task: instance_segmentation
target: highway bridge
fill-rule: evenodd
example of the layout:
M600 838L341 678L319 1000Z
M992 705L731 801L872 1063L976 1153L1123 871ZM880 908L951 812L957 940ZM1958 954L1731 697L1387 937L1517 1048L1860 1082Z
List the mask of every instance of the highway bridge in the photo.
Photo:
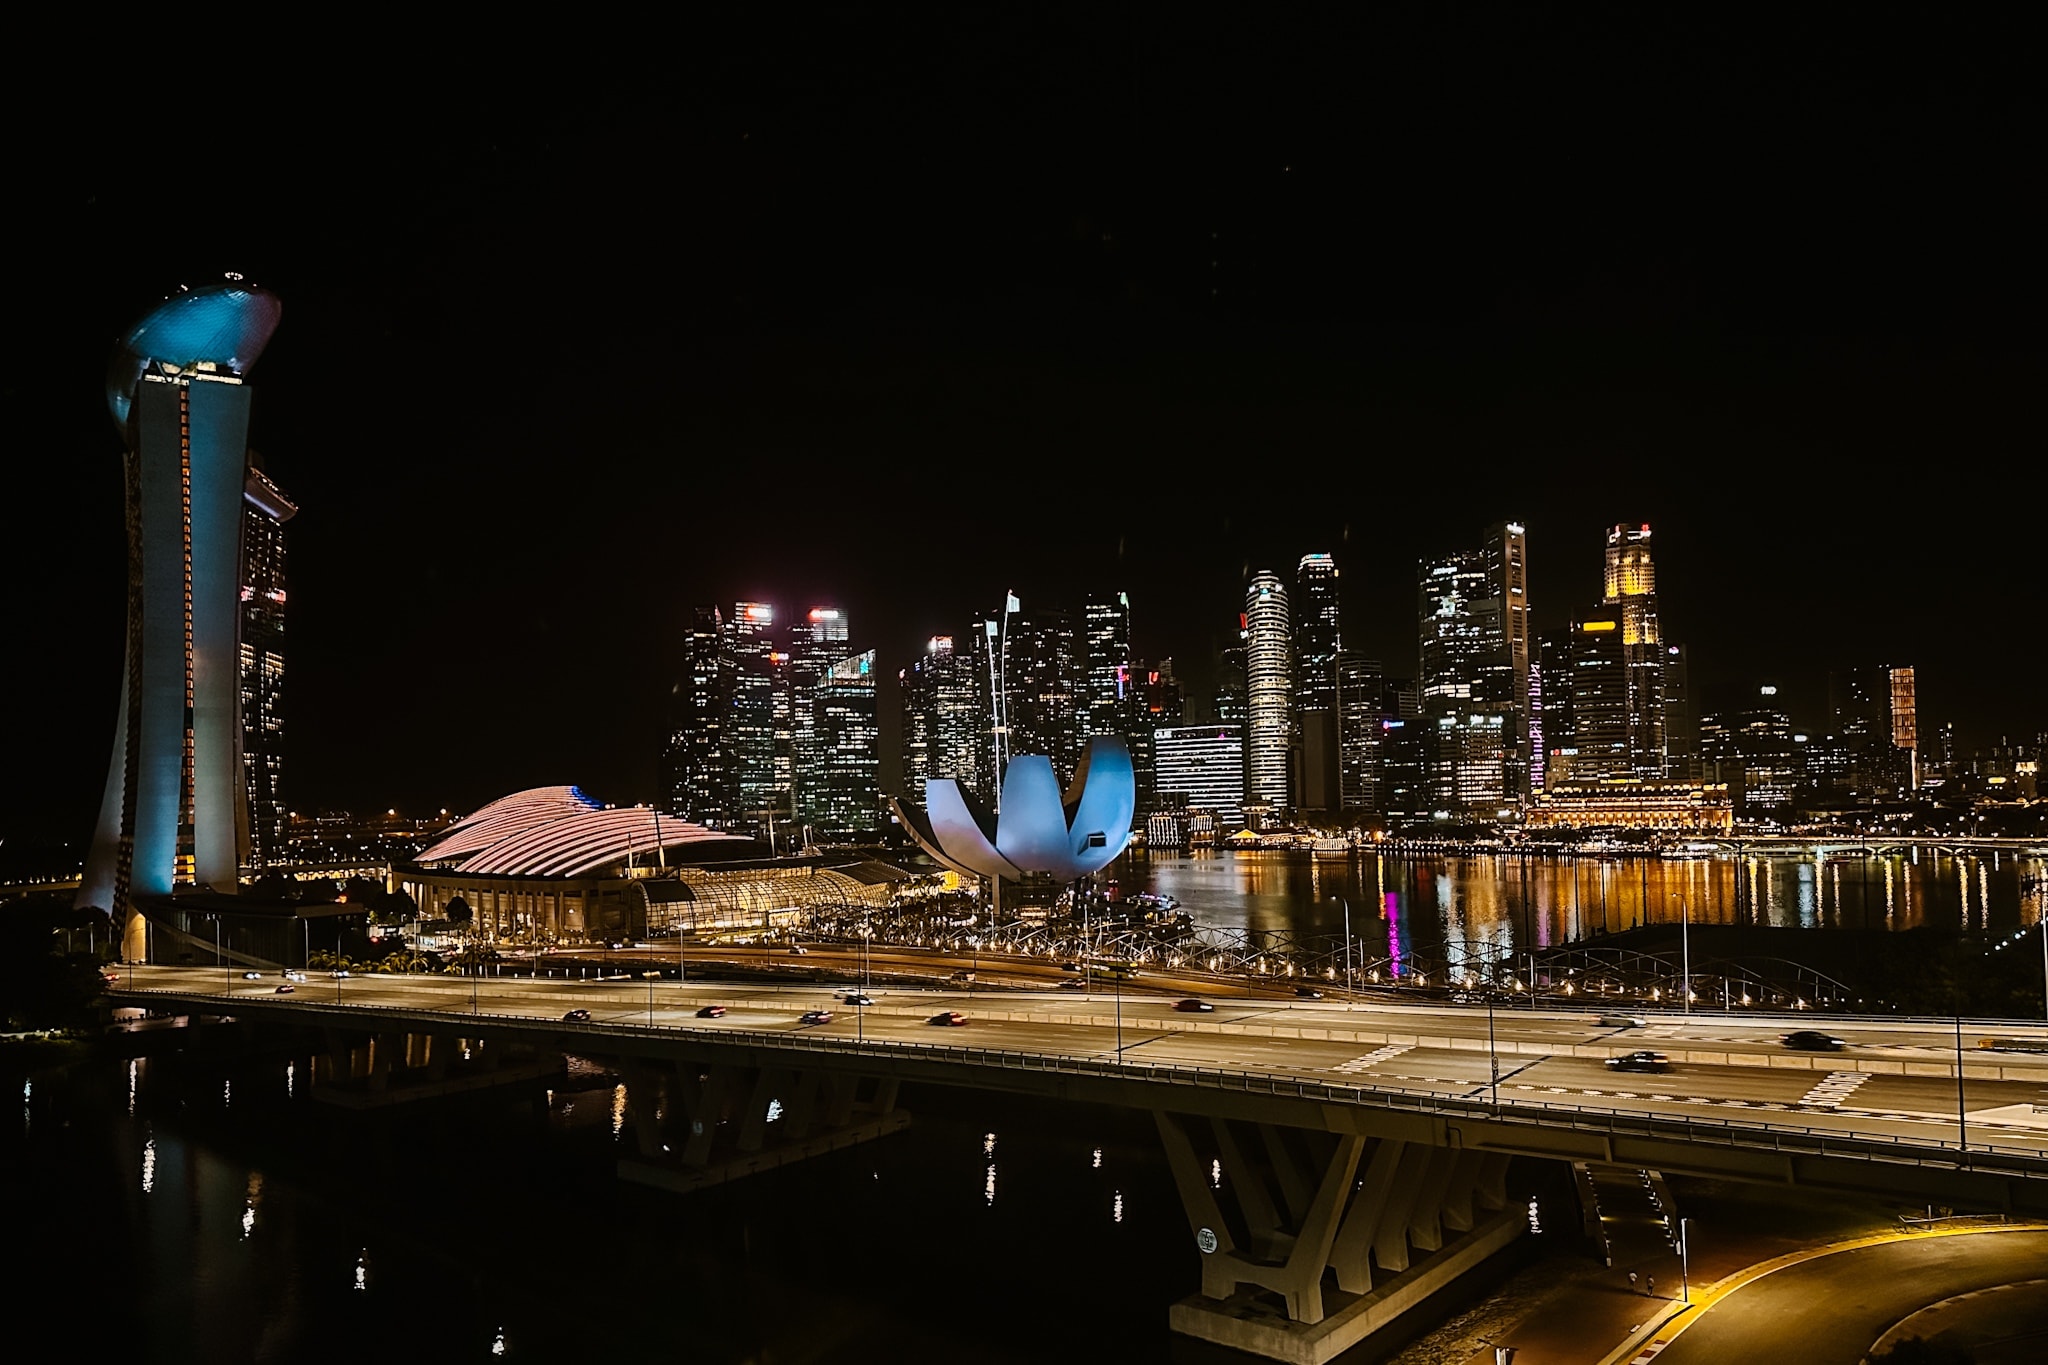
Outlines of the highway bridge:
M1282 1360L1326 1360L1512 1240L1528 1220L1508 1185L1509 1161L1524 1157L1863 1191L2011 1213L2048 1214L2048 1026L1944 1020L1852 1020L1714 1013L1648 1015L1632 1026L1586 1011L1206 994L1204 1011L1132 986L987 992L871 988L872 1004L847 1004L848 986L663 979L641 978L312 977L280 995L276 973L244 981L238 968L136 967L113 992L118 1005L299 1029L316 1055L316 1082L350 1103L373 1103L511 1078L558 1076L561 1053L605 1059L625 1076L635 1151L621 1173L676 1188L888 1131L902 1083L967 1086L1152 1112L1202 1256L1203 1292L1174 1308L1176 1329ZM1819 1027L1844 1041L1839 1051L1795 1051L1784 1034ZM1669 1070L1628 1072L1608 1063L1642 1049L1664 1054Z

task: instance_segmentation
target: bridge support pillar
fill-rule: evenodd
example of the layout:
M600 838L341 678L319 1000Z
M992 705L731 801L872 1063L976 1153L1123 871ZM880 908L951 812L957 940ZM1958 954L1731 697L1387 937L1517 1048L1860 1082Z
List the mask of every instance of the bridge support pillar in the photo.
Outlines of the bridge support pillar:
M1207 1125L1162 1111L1154 1112L1168 1164L1201 1253L1202 1293L1173 1306L1170 1317L1176 1331L1271 1359L1322 1365L1513 1242L1526 1225L1502 1211L1506 1160L1493 1154L1432 1146L1426 1142L1296 1130L1260 1123L1258 1144L1242 1143L1235 1124L1212 1118Z

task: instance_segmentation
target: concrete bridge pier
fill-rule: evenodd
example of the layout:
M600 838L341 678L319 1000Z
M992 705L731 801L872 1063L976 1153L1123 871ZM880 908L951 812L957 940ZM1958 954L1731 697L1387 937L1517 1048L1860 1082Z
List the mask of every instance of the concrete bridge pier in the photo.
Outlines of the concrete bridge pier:
M1481 1263L1525 1230L1525 1221L1506 1212L1507 1155L1355 1134L1331 1134L1212 1117L1204 1134L1195 1121L1164 1111L1154 1111L1163 1147L1201 1256L1202 1293L1173 1306L1169 1320L1176 1331L1275 1360L1322 1365Z

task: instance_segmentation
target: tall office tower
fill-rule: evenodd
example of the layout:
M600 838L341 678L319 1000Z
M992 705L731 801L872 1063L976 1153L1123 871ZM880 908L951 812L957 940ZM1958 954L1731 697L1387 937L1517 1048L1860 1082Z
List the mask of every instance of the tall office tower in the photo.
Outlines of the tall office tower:
M247 470L250 391L242 381L278 324L281 304L269 292L232 282L176 294L138 321L117 343L107 376L108 407L124 441L129 580L124 678L104 798L75 904L109 910L121 928L124 954L137 958L147 950L138 900L168 896L179 881L232 893L238 888L240 826L246 818L246 789L241 759L239 549Z
M953 636L934 636L927 643L924 653L899 675L905 786L910 798L922 804L926 783L932 778L952 778L977 791L978 755L987 731L985 702L971 659L955 652Z
M1041 754L1052 757L1056 772L1064 777L1072 773L1086 741L1084 699L1085 680L1083 643L1071 613L1058 607L1009 612L1006 654L1001 673L1005 689L1006 755Z
M1216 659L1215 682L1209 706L1210 716L1200 718L1221 724L1243 726L1248 725L1246 619L1241 613L1237 640L1222 650Z
M1747 818L1776 818L1790 812L1803 764L1795 746L1790 718L1778 705L1776 685L1761 685L1753 702L1745 708L1701 717L1701 758L1704 780L1727 784L1737 813Z
M1667 766L1664 687L1665 658L1658 616L1656 578L1651 553L1651 530L1647 524L1634 527L1617 525L1609 529L1606 545L1603 606L1618 614L1624 665L1627 671L1626 734L1629 775L1645 778L1664 777Z
M1130 741L1134 736L1139 701L1132 662L1130 608L1127 594L1120 591L1108 597L1090 598L1084 605L1085 637L1084 641L1086 726L1088 735L1111 735Z
M815 737L816 744L799 786L799 823L810 840L841 842L872 837L879 825L879 735L873 650L837 661L796 698L798 708L809 714L800 721L800 731Z
M1859 801L1883 800L1917 787L1917 722L1913 668L1880 665L1830 672L1828 683L1831 723L1847 754L1847 770L1843 785Z
M1916 688L1914 668L1910 665L1890 668L1892 737L1894 747L1904 753L1907 778L1910 789L1918 790L1920 783Z
M1545 652L1547 682L1545 736L1551 752L1546 764L1546 782L1553 787L1563 781L1608 779L1647 776L1637 770L1631 747L1630 668L1620 611L1609 609L1581 613L1563 634L1563 653Z
M1663 644L1664 728L1668 776L1688 780L1695 777L1698 764L1699 729L1698 715L1693 701L1687 650L1682 644Z
M789 655L777 647L775 610L770 603L738 602L725 631L725 660L730 673L726 747L733 770L733 785L738 804L734 814L735 826L768 834L791 819L791 757L786 746L792 741L787 684Z
M1519 800L1528 790L1528 696L1530 657L1525 530L1519 523L1501 522L1488 529L1482 547L1421 562L1418 572L1419 676L1430 805L1448 815L1493 818ZM1503 746L1498 755L1475 748L1496 735ZM1475 722L1477 715L1498 719Z
M1153 734L1156 792L1161 806L1213 814L1217 831L1226 836L1242 827L1244 819L1244 794L1247 788L1245 761L1246 749L1242 726L1218 725L1161 728Z
M937 716L936 676L931 647L937 645L937 636L928 645L926 654L898 672L898 696L900 709L899 740L904 799L922 806L927 785L931 778Z
M1168 656L1140 675L1135 708L1135 734L1130 745L1133 764L1139 815L1148 815L1159 808L1155 777L1154 735L1157 730L1177 727L1184 723L1186 707L1183 691L1175 677L1173 660Z
M1502 692L1507 741L1502 755L1506 795L1520 801L1532 790L1531 749L1530 672L1534 659L1527 577L1526 529L1520 522L1502 521L1487 527L1481 544L1489 588L1500 603L1501 657L1494 666L1507 672L1492 689Z
M1289 763L1293 725L1292 698L1293 633L1288 592L1277 574L1263 569L1253 575L1247 589L1243 614L1245 623L1247 721L1246 726L1246 804L1277 811L1288 807L1292 797Z
M801 790L823 770L822 737L816 725L815 695L837 665L850 655L848 623L845 613L835 607L813 607L790 622L787 644L790 697L790 743L792 788L798 808L808 808L810 803Z
M297 513L297 506L263 473L261 457L252 449L243 489L239 650L242 758L246 828L244 863L257 870L283 862L287 811L283 793L285 577L284 524Z
M732 753L738 726L735 689L737 677L726 618L716 605L695 606L683 647L682 674L671 690L669 736L664 755L662 789L669 809L707 828L726 829L740 822L739 770Z
M1338 591L1338 569L1329 553L1311 553L1300 560L1291 604L1294 624L1293 703L1297 747L1295 804L1306 810L1336 813L1343 805L1341 755L1342 714L1339 705L1338 659L1342 648Z
M1384 710L1385 679L1381 664L1350 651L1340 651L1337 659L1341 809L1349 815L1379 811L1380 758L1386 717Z

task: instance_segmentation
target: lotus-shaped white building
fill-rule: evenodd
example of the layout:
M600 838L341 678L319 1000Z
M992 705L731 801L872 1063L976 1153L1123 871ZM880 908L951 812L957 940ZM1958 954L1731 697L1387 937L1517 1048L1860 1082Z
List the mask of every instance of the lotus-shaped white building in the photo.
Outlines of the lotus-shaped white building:
M1024 754L1011 758L1003 779L999 814L990 811L952 779L929 780L924 811L891 797L895 813L917 842L937 861L962 874L1016 882L1028 874L1043 873L1063 882L1088 877L1114 860L1130 844L1135 807L1135 777L1130 753L1120 738L1091 738L1067 790L1062 794L1050 757Z

